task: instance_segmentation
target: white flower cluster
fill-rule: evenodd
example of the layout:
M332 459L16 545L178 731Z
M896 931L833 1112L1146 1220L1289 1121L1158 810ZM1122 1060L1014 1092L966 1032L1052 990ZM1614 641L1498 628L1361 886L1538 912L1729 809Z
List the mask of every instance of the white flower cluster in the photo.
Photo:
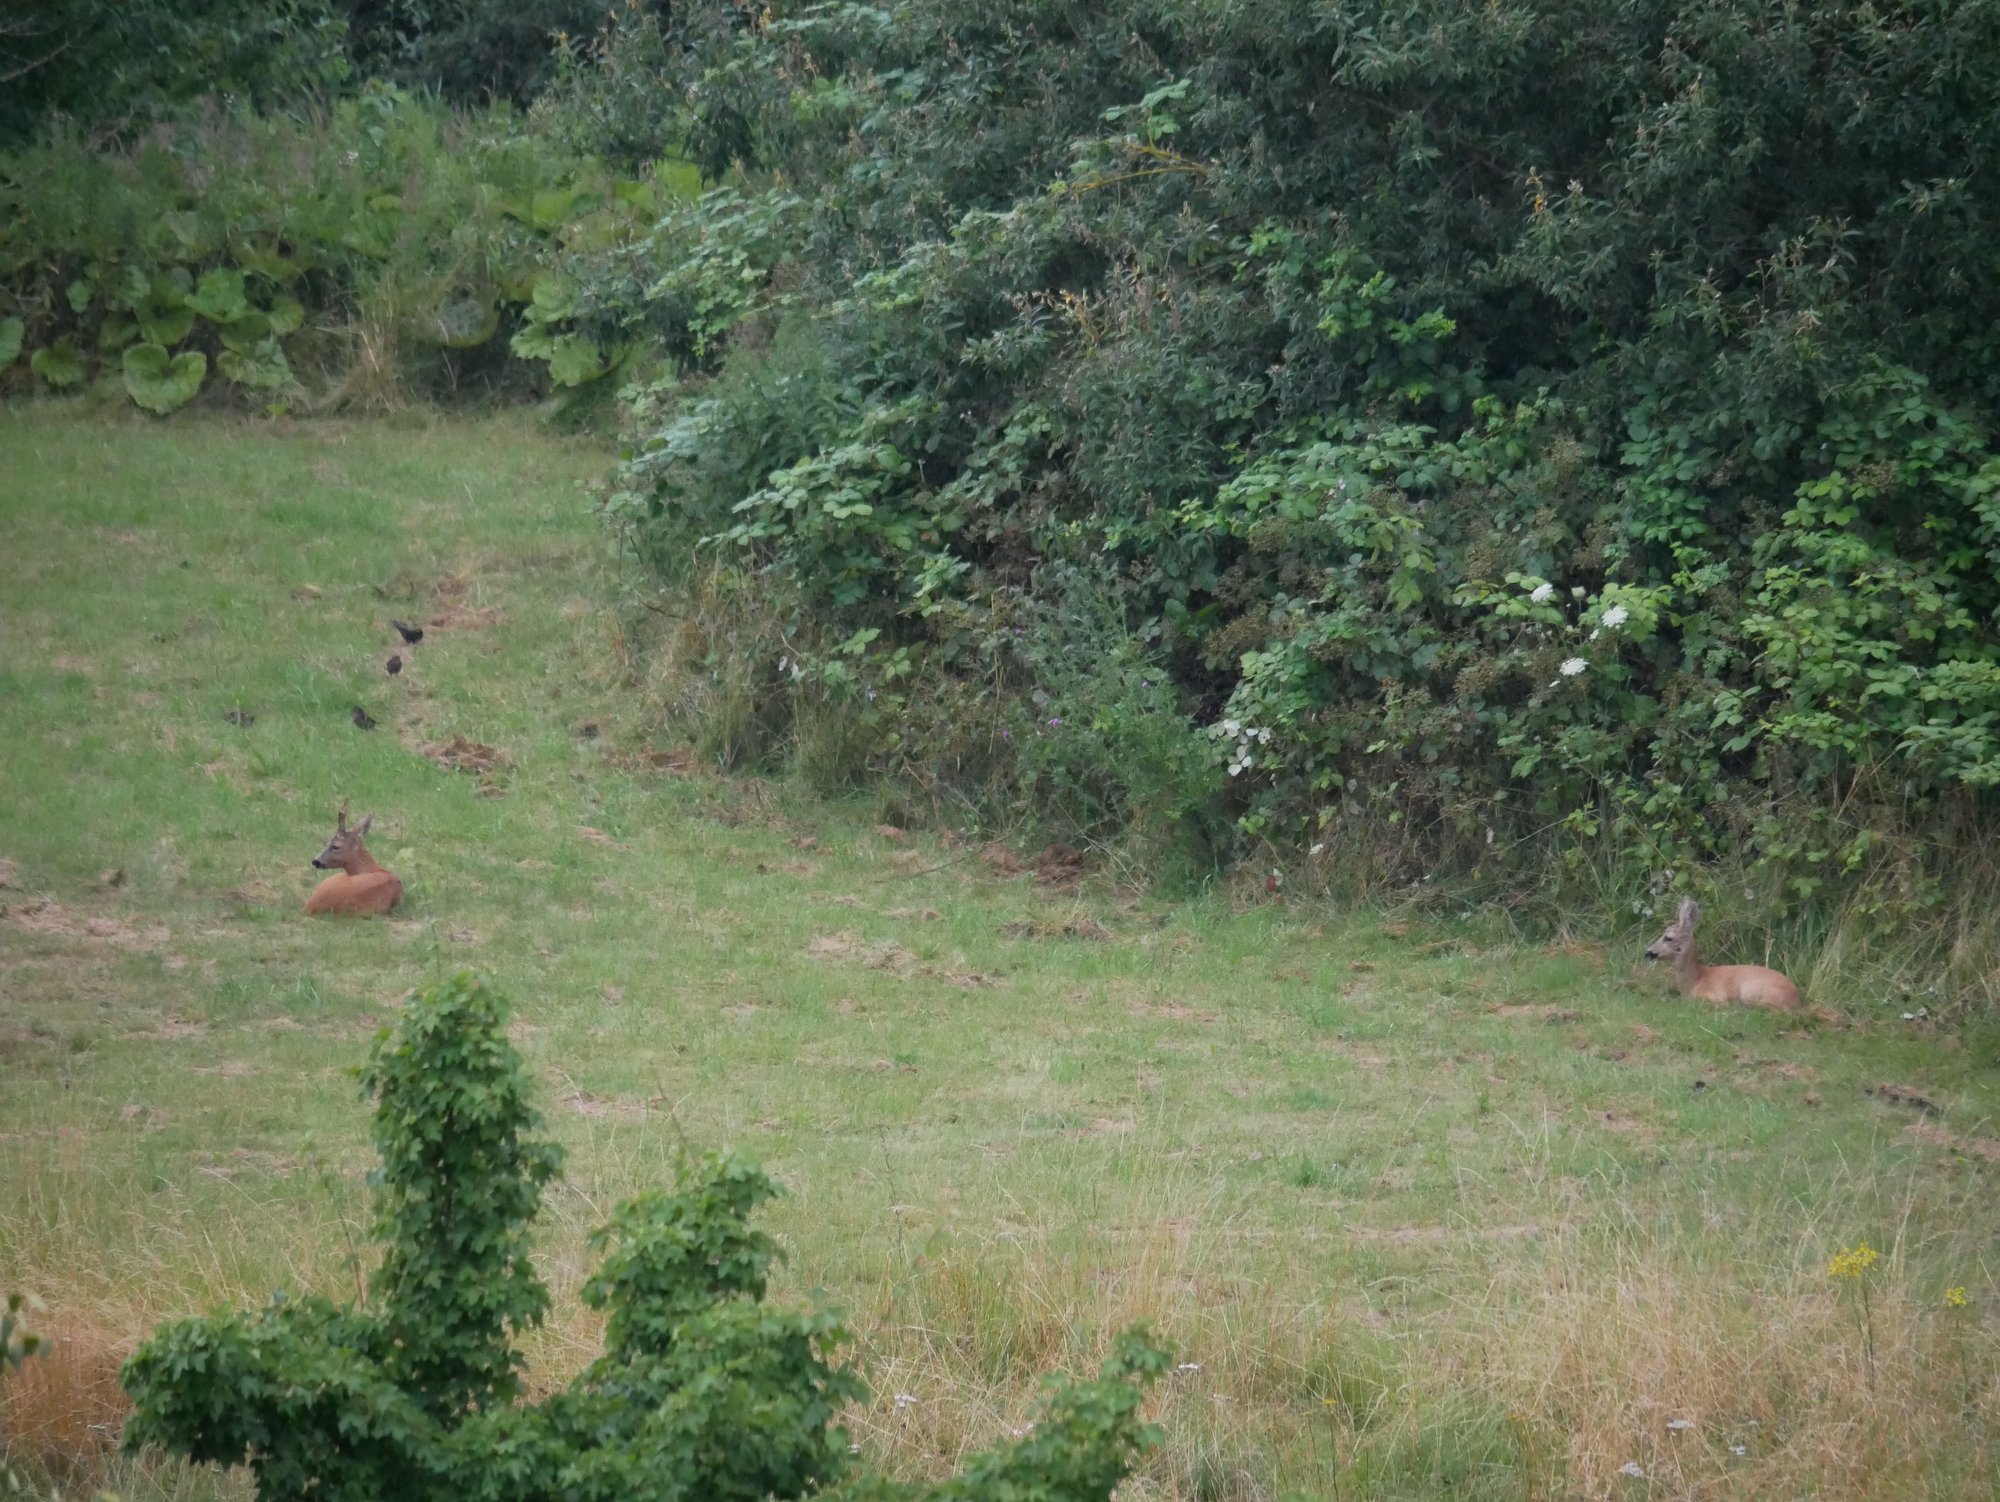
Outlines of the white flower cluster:
M1604 612L1600 619L1601 627L1608 629L1615 629L1623 625L1629 618L1629 612L1627 608L1621 605L1614 605Z
M1270 744L1272 733L1269 729L1246 726L1236 719L1230 718L1209 727L1207 733L1211 738L1231 741L1228 775L1235 777L1256 765L1252 750Z
M1530 594L1531 601L1538 604L1546 603L1555 597L1556 591L1555 586L1547 582L1542 582Z

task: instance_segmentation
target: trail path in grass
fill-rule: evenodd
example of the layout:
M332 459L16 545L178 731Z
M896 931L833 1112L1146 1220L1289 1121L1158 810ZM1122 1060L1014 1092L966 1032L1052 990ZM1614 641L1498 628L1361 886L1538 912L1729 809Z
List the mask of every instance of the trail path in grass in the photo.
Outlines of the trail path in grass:
M575 1301L587 1233L621 1196L663 1180L681 1143L752 1151L792 1188L770 1218L791 1252L783 1297L823 1294L852 1316L877 1390L856 1434L906 1475L929 1474L1022 1421L1042 1370L1085 1367L1124 1321L1153 1318L1186 1360L1157 1405L1171 1437L1137 1494L1262 1497L1366 1482L1393 1496L1518 1495L1540 1475L1561 1494L1601 1495L1628 1460L1671 1482L1655 1495L1984 1494L1996 1426L2000 1145L1995 1046L1882 1023L1842 1029L1691 1005L1630 977L1634 952L1538 948L1274 901L1185 903L1044 879L1005 860L691 767L652 743L618 666L615 564L579 486L606 458L513 421L428 426L98 422L27 408L0 415L0 1282L37 1292L70 1353L44 1373L74 1430L0 1405L0 1444L92 1446L117 1419L107 1371L153 1320L292 1287L351 1294L366 1227L367 1122L350 1071L408 989L467 965L499 983L569 1167L540 1233L558 1313L528 1344L540 1380L555 1380L595 1352L595 1326ZM343 799L409 894L388 922L305 921L298 912ZM1871 1287L1874 1356L1826 1258L1863 1238L1887 1253ZM426 631L404 649L392 617Z

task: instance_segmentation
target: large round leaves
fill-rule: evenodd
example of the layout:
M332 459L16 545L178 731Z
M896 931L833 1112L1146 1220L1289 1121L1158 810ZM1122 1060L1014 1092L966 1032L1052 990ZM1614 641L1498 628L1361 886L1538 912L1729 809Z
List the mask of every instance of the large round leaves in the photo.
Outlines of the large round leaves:
M198 351L188 351L173 356L161 345L148 343L135 346L125 351L122 362L124 385L134 401L147 410L164 415L184 405L197 393L207 372L207 357Z

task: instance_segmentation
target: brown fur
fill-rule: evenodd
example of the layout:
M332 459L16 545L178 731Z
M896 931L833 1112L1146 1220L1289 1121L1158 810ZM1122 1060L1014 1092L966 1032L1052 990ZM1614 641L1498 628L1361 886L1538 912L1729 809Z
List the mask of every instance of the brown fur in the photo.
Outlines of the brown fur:
M324 879L312 893L303 910L308 915L339 915L368 916L388 914L400 900L403 890L401 882L369 854L362 839L372 823L372 813L355 828L348 830L344 808L340 811L335 836L311 864L317 869L336 869L340 873Z
M1714 1004L1735 1004L1794 1011L1802 1005L1798 985L1776 970L1756 965L1703 965L1694 937L1700 909L1693 899L1683 899L1677 918L1646 951L1647 958L1672 960L1674 983L1680 992Z

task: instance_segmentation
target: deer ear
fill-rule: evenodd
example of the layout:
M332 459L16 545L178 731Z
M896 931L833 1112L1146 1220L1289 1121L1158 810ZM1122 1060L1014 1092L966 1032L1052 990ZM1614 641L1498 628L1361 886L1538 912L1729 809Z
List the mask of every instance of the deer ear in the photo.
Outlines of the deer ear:
M372 812L364 817L360 824L354 832L358 835L365 835L372 825Z
M1697 902L1691 898L1684 898L1680 903L1678 921L1682 926L1691 928L1698 921L1700 909Z
M346 829L346 809L344 805L337 812L337 832L344 833Z

